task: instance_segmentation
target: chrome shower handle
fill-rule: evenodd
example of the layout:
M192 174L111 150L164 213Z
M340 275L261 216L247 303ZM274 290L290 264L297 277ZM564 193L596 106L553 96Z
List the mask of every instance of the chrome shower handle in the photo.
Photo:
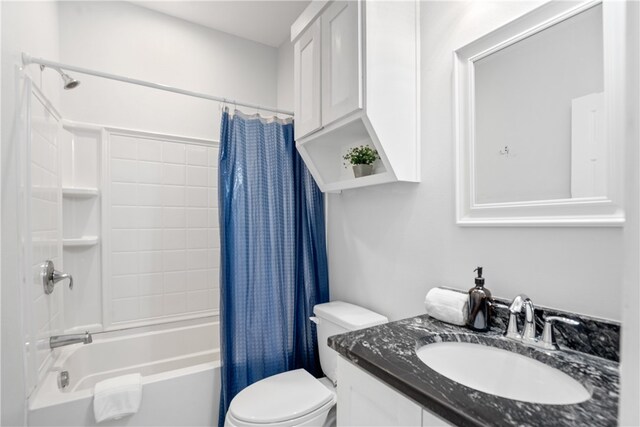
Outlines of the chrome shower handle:
M62 280L69 279L69 289L72 290L73 288L73 278L70 274L66 273L62 273L58 271L54 270L53 275L54 276L50 279L52 280L54 284Z
M45 294L51 294L53 291L56 283L62 280L69 279L69 289L72 290L73 288L73 278L70 274L57 271L52 261L48 260L42 264L42 268L41 275Z

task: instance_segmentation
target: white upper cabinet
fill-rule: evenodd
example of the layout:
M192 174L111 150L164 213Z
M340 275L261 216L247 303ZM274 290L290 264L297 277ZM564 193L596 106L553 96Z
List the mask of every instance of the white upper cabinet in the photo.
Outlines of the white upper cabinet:
M321 26L319 20L310 26L298 39L294 47L294 80L296 97L295 98L295 138L299 139L321 127L321 71L320 67L321 61Z
M399 181L419 182L420 178L419 121L419 35L419 2L405 1L318 1L312 1L292 26L292 38L294 42L295 92L295 134L297 148L322 191L336 191L370 185ZM377 150L381 158L374 165L374 173L369 176L355 178L351 166L342 158L351 147L367 145Z
M322 16L322 73L322 122L326 125L362 107L361 102L361 55L359 50L360 16L359 11L360 3L355 1L336 1L329 6Z

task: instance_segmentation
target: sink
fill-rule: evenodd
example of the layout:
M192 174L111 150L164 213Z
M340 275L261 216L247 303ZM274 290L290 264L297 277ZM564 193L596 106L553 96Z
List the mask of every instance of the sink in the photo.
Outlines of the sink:
M455 341L453 342L440 342L424 345L416 350L417 356L430 368L444 376L467 387L490 394L514 400L541 404L562 405L579 403L587 400L592 396L582 384L563 372L531 358L505 350L485 345Z

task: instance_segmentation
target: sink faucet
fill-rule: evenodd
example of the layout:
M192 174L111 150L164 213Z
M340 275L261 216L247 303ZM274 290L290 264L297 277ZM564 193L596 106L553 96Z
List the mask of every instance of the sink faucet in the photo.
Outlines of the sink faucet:
M510 314L510 319L509 326L510 328L513 320L515 320L516 315L522 312L522 308L524 307L525 313L525 319L523 328L521 333L518 334L521 340L527 342L536 342L535 321L535 308L533 303L527 295L523 294L518 294L513 300L509 308ZM517 331L517 323L514 323L515 330Z
M508 308L510 313L508 326L505 337L547 350L558 350L559 347L556 341L553 327L553 323L559 322L574 326L580 325L579 321L558 316L546 316L544 326L544 331L540 338L536 337L535 318L535 308L533 303L529 297L524 294L519 294L513 300ZM523 307L525 311L524 325L521 332L518 331L517 322L517 315L521 314Z
M78 343L88 344L92 343L92 335L88 331L83 334L72 334L68 335L54 336L50 337L49 343L51 349Z

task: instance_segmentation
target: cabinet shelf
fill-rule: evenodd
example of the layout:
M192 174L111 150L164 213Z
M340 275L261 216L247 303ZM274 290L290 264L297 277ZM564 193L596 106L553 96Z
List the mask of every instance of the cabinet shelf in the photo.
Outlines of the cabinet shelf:
M398 181L397 175L392 172L392 168L386 153L376 136L372 131L363 111L358 111L298 141L297 147L300 154L323 192L337 192L349 189ZM381 158L374 165L374 171L372 175L355 178L352 171L351 165L345 165L343 157L350 148L359 145L368 145L377 150Z
M348 189L399 181L420 183L419 38L419 6L417 2L394 2L356 1L350 2L313 2L300 16L291 28L294 45L294 95L296 120L295 135L297 149L321 190L333 192ZM349 149L361 145L366 145L377 150L380 158L374 166L374 175L354 179L352 172L343 166L343 157Z
M87 188L77 187L63 187L62 190L63 197L70 198L86 198L97 197L99 194L99 188L93 188L85 187Z
M79 238L75 238L63 239L63 247L88 247L97 245L99 241L99 236L83 236Z
M335 182L325 182L325 192L339 192L342 190L350 189L367 186L387 183L396 181L396 180L392 173L384 172L376 173L371 175L362 177L333 181Z

